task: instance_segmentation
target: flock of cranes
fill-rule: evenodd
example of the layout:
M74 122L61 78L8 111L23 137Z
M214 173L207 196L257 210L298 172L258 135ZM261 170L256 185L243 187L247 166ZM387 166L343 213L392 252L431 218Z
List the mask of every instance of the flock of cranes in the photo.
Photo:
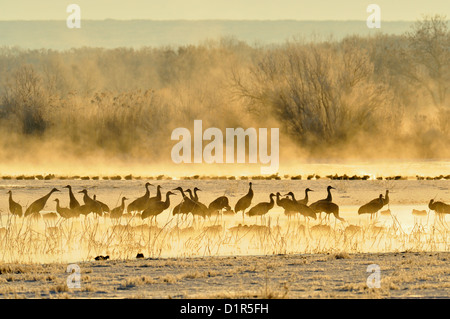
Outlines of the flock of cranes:
M172 214L186 216L190 214L204 218L216 215L234 215L242 211L242 218L256 216L264 217L276 204L284 209L284 213L289 219L293 216L300 215L307 219L317 219L317 214L322 221L321 213L325 213L328 219L333 215L337 221L346 221L339 214L339 206L333 202L331 190L335 187L327 186L327 197L309 204L308 193L314 191L307 188L303 199L297 200L293 192L282 195L278 192L269 194L269 202L260 202L251 207L254 194L251 181L247 193L236 202L233 211L226 196L221 196L212 201L208 206L200 202L197 192L202 190L196 187L192 190L179 187L166 192L164 199L158 184L156 195L151 198L149 187L154 185L147 182L145 186L146 193L125 206L125 202L128 198L122 197L120 206L111 209L104 203L98 200L95 195L91 198L85 188L77 193L83 194L83 205L77 200L70 185L64 186L69 191L69 207L61 207L59 199L55 198L56 206L56 212L64 219L74 218L92 213L101 216L108 216L113 219L118 219L124 216L138 216L142 219L154 218L170 207L170 196L175 195L177 190L181 195L182 201L173 208ZM11 191L9 191L9 210L12 215L20 217L39 216L52 194L60 191L54 187L48 194L36 200L27 207L24 214L22 206L13 200ZM358 214L369 214L371 218L381 210L384 206L389 204L389 192L387 189L385 195L381 194L376 198L358 208ZM440 218L446 214L450 214L450 205L432 199L429 203L428 207L437 213Z

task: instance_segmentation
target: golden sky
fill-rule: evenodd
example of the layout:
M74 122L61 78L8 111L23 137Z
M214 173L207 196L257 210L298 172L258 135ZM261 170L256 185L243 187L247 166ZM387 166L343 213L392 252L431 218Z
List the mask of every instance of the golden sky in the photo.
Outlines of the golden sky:
M75 3L81 7L82 19L144 19L161 20L184 19L223 19L278 20L282 19L305 20L366 20L369 15L366 11L367 6L372 3L377 4L381 7L381 16L383 21L402 20L416 20L423 14L443 14L450 18L450 0L368 0L344 0L340 1L328 0L191 0L82 0L0 0L0 20L63 20L67 19L66 7L70 4Z

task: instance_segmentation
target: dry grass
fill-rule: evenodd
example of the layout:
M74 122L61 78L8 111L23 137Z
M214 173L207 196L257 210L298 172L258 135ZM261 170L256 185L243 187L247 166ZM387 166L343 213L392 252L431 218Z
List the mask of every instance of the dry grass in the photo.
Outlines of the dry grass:
M68 262L72 260L88 261L99 255L108 255L113 259L133 259L139 251L147 257L155 258L166 257L184 257L252 254L250 255L330 253L333 259L349 259L349 253L403 251L448 251L450 233L445 225L431 224L415 225L411 233L406 233L393 214L393 225L380 227L373 224L359 225L348 225L341 223L328 225L324 224L309 225L297 220L288 222L267 218L263 225L243 225L228 227L225 222L220 220L188 220L170 219L157 226L139 220L135 218L123 219L118 223L108 219L90 216L72 220L59 220L51 225L42 220L19 219L9 218L2 230L0 241L0 261L11 263L32 263L45 261ZM0 267L0 274L24 271L20 267L12 268Z

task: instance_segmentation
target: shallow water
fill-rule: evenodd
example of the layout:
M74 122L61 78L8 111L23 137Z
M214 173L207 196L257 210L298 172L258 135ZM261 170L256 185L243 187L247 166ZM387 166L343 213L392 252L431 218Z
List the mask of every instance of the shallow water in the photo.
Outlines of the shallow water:
M429 211L427 205L431 198L447 201L450 197L450 180L397 180L338 181L321 179L317 180L253 180L254 199L251 206L262 201L268 201L270 192L286 193L293 190L297 199L303 198L306 186L314 190L310 195L310 203L326 197L326 186L331 185L337 189L332 191L333 201L340 206L340 214L346 221L342 223L331 216L328 223L333 231L333 235L318 237L304 237L319 221L306 221L302 218L288 220L282 209L276 205L263 220L246 216L243 221L242 213L232 216L225 216L221 219L193 220L191 216L185 220L174 216L167 210L157 217L157 228L152 232L146 228L137 235L127 232L112 234L117 228L109 218L82 217L74 221L40 222L30 223L23 219L16 221L17 225L26 225L30 230L16 238L25 238L21 253L11 252L3 255L3 260L17 260L29 262L89 260L99 254L109 254L117 258L133 258L139 250L156 257L179 257L213 255L256 255L261 254L315 252L346 249L359 252L386 252L410 247L428 249L447 250L449 234L447 224L440 225L441 233L431 239L430 235L436 225L436 218L433 212L419 219L411 214L412 209ZM120 205L119 200L123 196L133 199L143 195L145 180L52 180L48 181L32 180L1 180L0 185L0 207L2 211L1 226L8 228L8 190L12 190L14 200L25 206L44 195L54 187L62 190L51 196L42 214L55 211L55 198L59 198L63 207L69 206L68 190L61 187L70 184L81 204L83 195L76 192L86 188L91 196L95 195L112 208ZM249 180L148 180L155 185L161 185L163 193L178 186L185 188L200 187L199 200L207 205L218 196L228 195L232 208L240 197L246 194ZM379 215L375 221L370 221L369 216L357 214L358 207L384 193L386 189L390 190L390 215ZM347 240L342 235L348 225L357 225L366 230L373 226L384 233L375 236L364 234L364 240L356 239ZM249 226L256 224L270 226L272 233L242 231L232 234L230 229L241 224ZM134 219L130 221L122 220L121 224L139 228L141 224L148 228L151 221ZM186 236L180 236L175 230L181 230L193 227L197 230ZM171 209L181 201L180 194L171 197ZM55 225L63 229L55 240L51 233ZM220 227L219 234L210 234L207 230L210 225ZM419 229L421 237L413 242L410 236ZM155 195L156 187L150 187L151 197ZM430 240L437 243L433 246L426 245Z

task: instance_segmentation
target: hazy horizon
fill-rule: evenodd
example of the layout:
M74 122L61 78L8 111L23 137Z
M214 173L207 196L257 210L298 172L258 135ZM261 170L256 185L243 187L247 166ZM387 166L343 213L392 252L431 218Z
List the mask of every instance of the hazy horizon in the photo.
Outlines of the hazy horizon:
M126 20L134 19L167 20L202 20L206 19L259 20L312 20L317 21L332 20L366 20L369 15L366 11L367 5L374 3L370 1L349 0L337 2L321 0L313 2L302 0L293 1L287 0L272 1L268 0L248 0L244 2L236 0L217 0L213 1L203 0L195 0L187 1L179 0L155 1L129 0L125 6L121 1L113 0L99 0L94 2L85 0L79 0L75 3L81 8L82 19L93 20L113 19ZM65 8L73 2L45 0L37 2L31 2L26 0L10 1L0 0L0 20L65 20L68 15ZM421 1L400 0L396 1L379 0L375 3L381 7L381 17L383 21L411 21L419 19L424 14L433 14L450 15L450 2L441 0Z

